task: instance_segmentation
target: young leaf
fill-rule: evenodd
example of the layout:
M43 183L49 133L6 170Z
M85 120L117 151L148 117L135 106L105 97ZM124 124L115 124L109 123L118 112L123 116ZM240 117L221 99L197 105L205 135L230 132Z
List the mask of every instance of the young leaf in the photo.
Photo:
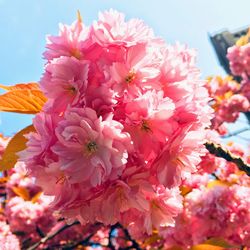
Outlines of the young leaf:
M22 198L24 199L22 200L28 201L30 200L30 196L28 190L26 188L22 187L12 187L13 192L18 196Z
M8 182L9 178L10 177L1 177L0 180L0 184L4 184Z
M192 247L191 246L191 250L225 250L226 248L218 246L207 244L198 244L200 245L196 245Z
M167 249L168 250L184 250L182 247L178 246L173 246Z
M232 245L227 243L223 238L212 238L208 239L205 243L206 244L215 245L213 246L218 246L226 248L230 248L234 247L237 248L236 246L232 246Z
M184 197L185 196L192 191L192 188L191 188L187 186L183 185L181 186L180 187L181 195Z
M33 114L40 112L43 106L46 101L46 97L43 94L39 89L13 89L15 90L11 90L6 93L2 95L0 95L0 111L14 112L18 113Z
M37 193L31 198L31 202L34 203L36 203L39 199L42 193L43 192L39 192Z
M77 19L79 23L82 23L82 18L81 14L79 10L77 10Z
M0 161L0 171L8 170L12 168L16 163L18 159L18 156L15 154L18 152L25 149L27 140L24 136L26 134L30 132L34 132L35 130L34 126L32 125L30 125L17 133L9 142Z
M40 88L38 84L34 82L29 82L31 83L22 83L11 86L7 86L0 84L0 88L6 90L6 91L19 90L26 90L35 89L39 90Z
M230 183L228 182L223 181L219 180L213 180L209 182L208 181L207 188L209 189L214 188L216 186L230 186Z

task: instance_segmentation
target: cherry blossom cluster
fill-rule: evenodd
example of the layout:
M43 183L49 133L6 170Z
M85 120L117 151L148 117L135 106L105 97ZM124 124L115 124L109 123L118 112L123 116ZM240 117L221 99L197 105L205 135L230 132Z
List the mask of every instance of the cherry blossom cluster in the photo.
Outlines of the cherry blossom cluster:
M160 232L164 240L166 249L178 245L188 250L191 246L208 242L212 239L223 239L224 245L238 250L241 246L250 246L250 229L249 225L250 215L249 210L250 202L249 204L250 187L235 185L230 186L218 184L206 189L202 186L192 189L192 191L185 196L184 209L182 214L177 219L176 226L173 228L168 228Z
M10 227L7 223L1 220L0 221L0 245L3 250L17 250L21 249L20 243L16 235L15 235L11 232Z
M143 249L167 249L173 246L177 246L183 249L188 249L195 245L208 242L212 239L223 239L223 244L237 249L241 246L250 247L250 230L249 226L250 216L249 204L250 181L249 177L238 169L234 164L218 158L208 153L202 159L198 167L198 172L181 181L181 191L184 207L176 219L175 227L161 227L150 235L137 229L136 225L129 225L128 229L130 233L138 242ZM27 248L35 244L46 235L52 234L65 226L65 221L48 206L51 198L43 195L40 188L34 184L33 178L28 176L27 170L23 162L18 162L13 170L8 171L8 177L1 177L0 181L5 184L6 198L1 200L0 229L0 246L5 250ZM106 227L101 224L85 225L76 224L57 234L51 240L39 245L38 249L70 246L92 235L88 250L94 245L96 249L108 249L110 231L113 233L113 245L117 248L130 246L124 233L118 226L112 231L112 227ZM233 154L242 157L247 163L250 159L240 146L231 143L226 146ZM211 172L217 178L211 177Z
M85 26L80 18L70 26L62 25L58 36L49 36L44 56L46 60L45 71L40 81L41 88L48 100L42 112L36 115L33 121L36 131L28 135L27 149L20 153L21 158L26 164L29 175L33 176L37 185L41 186L45 194L52 197L51 207L70 221L77 219L83 224L99 222L109 226L119 222L135 234L140 233L152 234L153 230L168 226L174 226L174 219L182 209L182 199L179 188L181 181L195 171L205 151L203 145L213 112L208 104L209 99L205 84L199 77L199 71L195 65L195 51L179 44L169 45L154 35L152 30L137 18L126 21L124 15L114 10L99 13L99 19L89 27Z
M58 214L51 210L49 205L51 198L42 194L41 188L34 184L34 180L27 175L27 170L23 162L18 162L13 170L8 171L8 177L0 176L0 182L3 183L1 191L6 195L0 201L0 248L4 250L10 250L27 249L38 242L47 235L52 234L65 226L66 223ZM55 235L52 239L45 243L40 244L37 249L44 249L47 247L51 247L51 248L68 245L69 243L81 241L85 237L92 233L96 233L95 239L101 242L105 240L106 235L104 234L106 229L98 225L84 225L76 224ZM102 235L103 236L98 238L98 235Z
M249 93L245 96L246 89L246 85L241 85L237 82L233 80L230 76L223 78L218 76L209 78L206 86L212 99L210 102L212 107L215 111L215 115L212 121L212 127L222 134L226 132L223 123L227 122L231 123L236 121L239 116L240 112L246 112L250 110L250 104Z
M228 49L228 53L227 56L229 60L230 68L231 71L233 75L241 78L241 87L239 91L239 92L247 98L250 103L250 50L250 45L249 41L250 37L250 32L249 32L239 40L243 39L244 42L241 44L242 43L237 43L233 46Z
M236 76L240 76L249 77L250 75L250 43L248 43L241 46L235 45L229 48L228 51L227 58L229 59L230 67L232 74Z
M165 245L165 249L171 249L171 247L179 247L182 249L189 249L193 246L200 244L210 244L219 240L222 245L226 248L235 249L242 247L250 247L250 228L249 226L250 214L249 210L250 206L249 194L250 196L250 179L246 174L238 169L236 165L223 159L219 159L208 153L200 163L202 171L191 176L191 178L183 180L182 185L182 194L184 198L183 202L184 206L182 213L177 217L175 227L162 228L158 233L161 237L157 244ZM249 158L240 146L230 143L226 146L233 154L241 157L247 162ZM212 172L214 176L208 175Z
M212 122L213 128L218 130L222 134L227 132L222 122L235 122L239 116L240 112L250 112L250 82L249 78L250 74L250 42L249 44L250 33L248 32L246 36L241 37L236 43L236 44L228 49L227 57L229 61L230 69L233 76L240 80L240 84L235 80L231 76L223 78L219 77L213 77L208 79L207 87L210 95L212 99L211 104L215 111L215 116Z

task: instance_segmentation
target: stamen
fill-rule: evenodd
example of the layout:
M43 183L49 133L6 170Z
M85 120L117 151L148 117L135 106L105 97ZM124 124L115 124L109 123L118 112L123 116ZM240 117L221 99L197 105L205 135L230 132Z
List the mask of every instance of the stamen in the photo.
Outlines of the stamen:
M133 70L131 71L130 71L128 75L126 76L128 77L125 77L126 84L127 82L128 84L133 82L136 76L136 74Z
M76 48L71 50L71 55L77 59L79 59L77 60L81 59L81 52L77 49Z
M56 184L63 184L65 182L66 178L64 174L63 174L57 179Z
M73 86L71 86L67 89L73 94L77 93L76 92L76 88Z
M97 146L96 142L92 141L90 141L90 142L86 144L86 147L87 151L90 155L96 152L98 147Z
M146 132L151 132L151 129L148 122L145 120L142 121L141 130L142 130Z

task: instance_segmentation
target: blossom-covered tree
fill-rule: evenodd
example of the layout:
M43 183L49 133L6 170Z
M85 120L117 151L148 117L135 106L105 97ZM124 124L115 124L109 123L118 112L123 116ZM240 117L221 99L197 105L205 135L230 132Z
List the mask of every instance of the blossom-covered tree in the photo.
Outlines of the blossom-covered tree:
M230 48L229 55L233 74L240 74L244 82L240 85L231 78L213 77L203 81L195 64L196 56L195 51L181 44L170 45L154 35L153 31L140 20L134 19L126 21L124 15L112 9L99 14L99 18L90 27L84 26L80 16L71 26L61 25L58 36L49 36L44 54L46 61L43 75L38 83L19 84L9 87L1 86L8 91L0 97L0 110L5 111L36 114L32 125L19 132L11 139L1 137L1 192L0 243L1 249L83 249L169 249L217 249L250 247L250 210L250 178L250 159L244 151L234 143L221 147L220 135L227 133L224 127L224 122L235 122L240 112L246 112L250 110L248 87L247 50L242 47ZM247 61L239 65L237 57L239 53Z

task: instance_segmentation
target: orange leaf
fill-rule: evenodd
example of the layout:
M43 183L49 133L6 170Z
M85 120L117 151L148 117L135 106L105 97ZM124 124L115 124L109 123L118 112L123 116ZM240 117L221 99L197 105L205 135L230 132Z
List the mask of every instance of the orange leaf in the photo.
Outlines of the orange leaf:
M214 188L216 186L230 186L230 183L228 182L223 181L219 180L213 180L209 182L208 181L207 188L209 189Z
M39 90L40 88L38 84L34 82L29 82L31 83L22 83L11 86L7 86L0 84L0 88L1 88L8 91L17 90L28 90L35 89Z
M4 184L8 182L9 178L10 177L1 177L0 180L0 184Z
M22 187L12 187L13 192L18 196L22 198L24 199L22 200L28 201L30 200L30 196L28 190L26 188Z
M196 245L192 247L191 246L191 250L225 250L226 248L218 246L216 246L208 244L198 244L200 245Z
M32 197L31 201L32 203L36 203L40 197L42 193L43 192L39 192L37 193Z
M147 246L155 243L162 238L157 234L154 234L152 235L145 240L144 245Z
M14 112L18 113L33 114L40 112L43 106L46 101L46 97L43 94L39 89L14 89L16 90L11 90L8 92L2 95L0 95L0 111Z
M173 246L167 249L168 250L183 250L183 248L179 246Z
M17 133L9 142L4 152L1 160L0 161L0 171L8 170L12 168L16 163L18 159L18 156L15 154L18 152L25 149L27 140L24 136L26 134L30 132L34 132L35 130L34 126L32 125L30 125Z
M181 195L184 197L185 196L192 191L192 188L191 188L187 186L184 185L180 187Z

